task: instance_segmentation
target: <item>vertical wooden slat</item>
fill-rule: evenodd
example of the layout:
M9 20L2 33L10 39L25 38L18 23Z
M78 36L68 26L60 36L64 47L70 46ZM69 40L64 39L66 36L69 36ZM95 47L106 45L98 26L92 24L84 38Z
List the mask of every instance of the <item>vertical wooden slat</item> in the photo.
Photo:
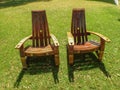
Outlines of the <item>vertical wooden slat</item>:
M77 38L78 42L77 44L81 44L81 23L79 19L80 19L80 13L78 11L76 12L77 18L76 22L77 20L77 28L76 26L77 30L77 34L78 40Z
M35 47L35 43L34 32L35 27L34 24L34 13L32 11L32 41L33 47Z
M75 14L76 13L72 12L72 23L71 27L72 25L71 29L74 39L75 45L76 43L76 39L75 26L75 19L74 21Z
M84 14L83 13L85 12L81 11L80 14L81 12L81 19L80 17L81 21L82 26L81 24L81 30L82 42L80 43L84 44L85 40L84 42L84 36L85 32L83 31L85 31L84 26Z
M46 19L45 20L46 24L46 28L47 36L46 34L47 38L48 43L46 44L50 44L50 36L48 24L47 19L46 13L45 15Z
M85 13L85 9L83 9L83 15L84 13L83 17L84 21L83 24L84 22L84 28L85 40L88 41L86 29L86 24Z
M44 30L45 28L44 34L44 38L45 46L48 44L47 41L48 32L46 31L48 31L46 19L48 19L46 17L46 13L45 15L44 19L45 17L44 24Z
M76 40L76 44L78 44L78 37L77 26L78 28L77 24L78 20L77 19L77 14L76 12L74 18L75 22L74 20L75 24L74 22L75 26L75 30Z
M36 47L38 47L39 46L38 41L39 36L38 38L38 36L39 32L38 34L39 25L38 18L39 20L38 12L36 16L38 17L36 17L36 21L35 32L36 38L35 36L36 40Z
M40 16L40 20L39 21L41 22L41 26L39 31L40 35L40 46L43 47L44 46L43 43L43 38L44 26L44 22L43 24L44 20L44 16L43 18L44 14L44 11L39 13L41 14L38 16Z
M38 23L38 27L37 31L38 35L38 42L39 46L37 47L40 47L40 33L41 27L40 29L41 25L40 15L40 11L38 14L38 20L37 18Z

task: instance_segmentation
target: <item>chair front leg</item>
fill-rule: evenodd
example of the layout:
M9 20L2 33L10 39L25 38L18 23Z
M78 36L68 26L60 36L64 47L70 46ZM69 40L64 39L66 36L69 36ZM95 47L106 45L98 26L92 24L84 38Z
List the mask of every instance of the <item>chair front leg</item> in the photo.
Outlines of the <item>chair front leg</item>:
M59 58L59 48L60 47L56 46L54 48L54 55L55 65L58 66L59 66L60 63Z
M24 49L23 44L19 50L20 52L21 64L22 62L23 69L27 69L27 65L25 55L24 53Z
M73 49L73 45L68 45L67 50L68 48L68 53L67 51L68 57L68 63L71 65L73 65L74 60Z
M105 46L105 39L104 41L101 37L101 41L100 44L101 42L100 46L98 58L101 62L103 57Z

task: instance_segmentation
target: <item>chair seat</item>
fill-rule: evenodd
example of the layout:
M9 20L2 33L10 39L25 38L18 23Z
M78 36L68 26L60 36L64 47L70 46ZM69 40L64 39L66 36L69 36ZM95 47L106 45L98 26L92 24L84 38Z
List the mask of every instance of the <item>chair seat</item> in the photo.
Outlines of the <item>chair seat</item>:
M49 45L48 46L42 47L29 47L25 50L25 54L28 56L39 56L46 55L50 55L54 54L52 47Z
M77 53L82 53L94 51L99 49L100 44L96 42L92 41L88 41L90 42L87 42L83 45L74 45L74 51Z

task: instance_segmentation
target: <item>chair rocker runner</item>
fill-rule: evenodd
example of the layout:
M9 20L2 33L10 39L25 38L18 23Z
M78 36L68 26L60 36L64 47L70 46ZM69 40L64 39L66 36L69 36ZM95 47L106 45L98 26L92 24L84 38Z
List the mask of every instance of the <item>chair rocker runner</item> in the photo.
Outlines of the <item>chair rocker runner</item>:
M27 68L26 58L30 56L44 56L53 55L54 57L55 65L58 66L59 64L59 44L55 36L54 35L49 33L49 31L47 19L45 10L40 10L42 11L32 11L32 35L29 36L23 39L17 44L15 48L19 49L21 60L23 67L23 68ZM28 40L30 40L28 39L32 40L32 45L28 47L24 47L24 43ZM53 40L53 44L51 44L51 39Z
M85 13L85 9L73 9L72 14L71 32L67 32L68 42L67 48L68 64L73 65L74 59L74 54L79 53L87 53L95 51L98 57L99 61L103 60L102 59L105 47L105 42L110 42L110 40L106 37L98 33L90 31L86 31ZM88 35L89 35L92 34L99 36L97 37L100 37L100 43L93 41L88 41Z

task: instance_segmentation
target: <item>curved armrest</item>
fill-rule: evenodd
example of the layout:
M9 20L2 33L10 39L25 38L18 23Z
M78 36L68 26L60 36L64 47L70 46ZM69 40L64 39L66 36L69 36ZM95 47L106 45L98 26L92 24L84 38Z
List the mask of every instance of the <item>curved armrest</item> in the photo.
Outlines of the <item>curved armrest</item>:
M55 46L59 46L59 43L56 37L52 34L50 34L51 37Z
M103 39L104 41L108 42L112 41L110 39L106 37L99 33L91 31L87 31L88 33L96 35Z
M74 45L74 40L73 36L71 32L67 32L68 42L69 45Z
M26 37L19 42L15 47L17 49L19 49L26 41L32 37L32 35L28 35L30 36Z

